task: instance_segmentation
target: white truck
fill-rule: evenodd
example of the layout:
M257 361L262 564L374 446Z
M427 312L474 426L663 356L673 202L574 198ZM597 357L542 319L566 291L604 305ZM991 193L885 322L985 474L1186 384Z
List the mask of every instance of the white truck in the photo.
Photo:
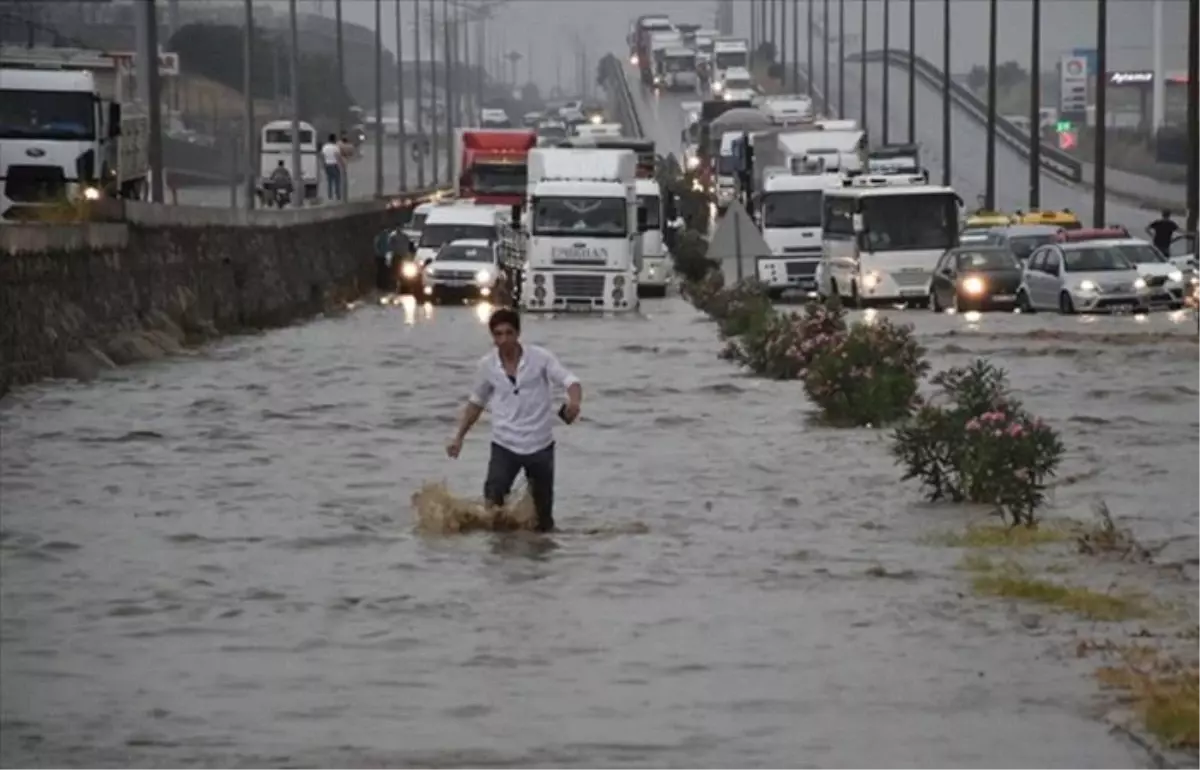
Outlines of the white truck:
M664 204L659 183L652 179L638 178L635 185L640 208L645 212L644 220L639 216L639 230L641 234L642 263L638 283L638 293L640 297L665 297L671 273L670 260L665 246L664 233Z
M763 236L771 251L771 256L757 258L757 278L768 286L768 293L775 299L785 292L792 289L813 297L817 294L816 274L823 256L822 225L823 199L826 191L841 189L844 182L839 174L826 172L823 162L816 160L796 169L782 168L767 172L763 178L756 208L756 213Z
M630 149L534 148L529 155L527 218L529 234L520 305L529 312L584 311L630 311L638 309L638 278L642 260L639 224L645 219L639 208L636 185L636 154Z
M926 184L926 174L884 176L861 175L848 178L841 190L827 190L824 194L822 233L824 253L817 277L818 294L823 297L837 295L849 306L928 304L931 273L946 250L957 245L959 235L958 212L963 202L953 188Z
M680 91L695 92L699 86L700 82L696 66L696 58L695 51L689 48L677 45L666 48L663 52L661 58L661 71L656 74L656 84L668 91Z
M747 71L750 67L750 51L748 42L744 39L736 38L718 38L713 41L710 78L715 82L724 80L725 72L731 68L741 68Z
M36 216L36 209L82 200L96 200L106 197L143 198L148 188L148 119L143 115L123 113L121 104L102 98L93 73L89 70L0 68L0 104L4 105L0 127L0 218L12 220Z

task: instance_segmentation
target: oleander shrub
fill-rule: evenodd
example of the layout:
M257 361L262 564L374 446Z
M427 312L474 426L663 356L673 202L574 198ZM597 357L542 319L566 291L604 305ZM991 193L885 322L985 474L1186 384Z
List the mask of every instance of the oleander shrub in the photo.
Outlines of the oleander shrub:
M927 499L990 504L1012 525L1036 526L1036 510L1045 503L1047 481L1054 476L1065 449L1057 432L1040 419L1031 415L1010 393L1005 372L984 360L977 360L967 367L952 368L935 376L931 382L940 390L936 403L926 404L892 434L892 454L905 470L903 480L918 479Z
M928 369L923 349L914 338L911 327L894 325L885 318L869 323L859 322L844 332L825 335L823 342L816 344L807 367L800 372L808 398L820 409L823 419L832 424L844 426L882 426L908 417L916 406L920 381Z

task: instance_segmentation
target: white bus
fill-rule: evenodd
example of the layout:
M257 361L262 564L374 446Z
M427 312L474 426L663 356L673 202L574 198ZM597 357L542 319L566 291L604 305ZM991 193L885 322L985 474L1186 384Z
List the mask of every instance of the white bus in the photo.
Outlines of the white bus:
M823 256L817 279L818 293L823 297L839 295L847 306L864 307L879 304L924 304L928 302L930 280L934 267L945 250L958 244L958 211L963 202L951 187L926 185L924 174L899 176L858 176L847 179L843 188L824 192L822 224Z

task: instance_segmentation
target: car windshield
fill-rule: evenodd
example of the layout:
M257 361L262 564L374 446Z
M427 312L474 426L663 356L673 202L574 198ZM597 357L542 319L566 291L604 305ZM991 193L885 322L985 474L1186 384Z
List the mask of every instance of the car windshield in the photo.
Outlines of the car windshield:
M291 133L290 129L269 129L264 132L264 143L269 144L291 144ZM314 140L312 131L301 129L299 136L301 146L307 146L313 144Z
M821 227L823 193L819 190L800 191L772 192L764 194L762 205L764 228L784 228Z
M968 251L960 253L957 258L958 267L960 271L970 271L974 270L985 271L1009 269L1017 269L1018 265L1012 254L1007 251L998 249Z
M911 194L877 195L863 198L860 205L866 230L862 238L863 245L870 252L883 251L944 250L952 246L957 235L956 198L951 192L928 194Z
M548 138L559 139L566 138L568 134L565 126L556 124L554 125L542 125L537 128L537 136L544 138Z
M1129 270L1133 267L1129 262L1116 248L1084 248L1065 252L1065 264L1068 271L1075 272L1092 272Z
M1135 265L1142 264L1160 264L1168 262L1156 248L1148 244L1140 244L1138 245L1127 245L1117 246L1116 249L1126 260Z
M457 240L465 240L472 239L493 240L495 233L495 228L487 225L470 224L445 223L428 225L421 230L420 248L439 248L445 244Z
M408 229L412 230L419 231L423 228L424 223L428 216L428 213L414 213L412 216L408 225Z
M491 249L485 246L456 244L452 243L443 247L436 256L436 261L446 262L457 261L482 262L489 263L493 261L493 255Z
M533 236L565 236L624 237L627 233L627 220L626 201L622 198L543 197L534 201Z
M527 185L527 167L524 163L514 164L496 164L476 163L470 170L469 188L477 194L519 194L525 192Z
M49 92L2 89L0 93L0 139L36 138L40 139L85 140L94 138L93 96L85 92Z
M645 226L640 230L643 232L660 229L661 225L660 212L661 205L660 200L657 196L647 195L639 196L639 206L647 211Z
M1030 235L1010 236L1008 239L1008 244L1011 251L1018 259L1027 260L1037 248L1053 241L1055 236L1052 234L1043 234L1039 235Z
M965 245L991 245L1001 243L1002 237L998 233L980 230L982 231L969 232L963 233L960 237L960 244Z
M724 87L729 90L746 90L751 88L752 84L749 79L737 78L726 78L724 81Z

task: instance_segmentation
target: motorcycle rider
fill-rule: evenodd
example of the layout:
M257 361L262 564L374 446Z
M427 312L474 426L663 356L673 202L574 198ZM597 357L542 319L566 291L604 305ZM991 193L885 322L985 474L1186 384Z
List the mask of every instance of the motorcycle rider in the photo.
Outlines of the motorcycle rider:
M277 167L273 170L269 180L269 186L272 192L276 192L282 190L286 192L290 195L293 187L291 175L285 164L285 160L279 160Z

